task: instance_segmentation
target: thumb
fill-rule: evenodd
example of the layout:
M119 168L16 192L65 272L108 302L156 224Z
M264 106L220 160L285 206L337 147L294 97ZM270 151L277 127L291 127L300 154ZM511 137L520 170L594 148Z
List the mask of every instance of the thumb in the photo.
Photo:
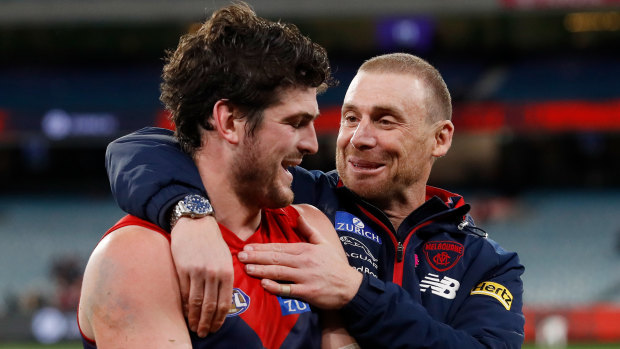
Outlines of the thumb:
M320 244L323 240L321 234L311 225L308 222L302 215L299 215L297 222L297 231L301 237L305 238L309 243L314 244Z

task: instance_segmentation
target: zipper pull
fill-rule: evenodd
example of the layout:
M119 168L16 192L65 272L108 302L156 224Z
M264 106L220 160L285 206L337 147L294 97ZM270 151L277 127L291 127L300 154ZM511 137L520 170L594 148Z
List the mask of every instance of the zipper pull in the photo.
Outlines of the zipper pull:
M403 242L398 242L397 251L397 262L402 262L403 258L404 251L404 247L402 243Z
M467 220L463 220L458 226L457 228L460 230L463 230L467 225L468 227L469 223Z

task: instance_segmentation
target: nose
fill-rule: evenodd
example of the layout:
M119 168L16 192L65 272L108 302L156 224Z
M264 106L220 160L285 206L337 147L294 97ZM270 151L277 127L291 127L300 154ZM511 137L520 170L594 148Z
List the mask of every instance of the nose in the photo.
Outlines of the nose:
M354 148L358 149L367 149L376 146L376 138L373 132L372 126L368 118L363 118L356 127L351 137L349 142Z
M318 142L313 121L308 126L304 128L299 141L298 146L299 151L303 154L315 154L318 150Z

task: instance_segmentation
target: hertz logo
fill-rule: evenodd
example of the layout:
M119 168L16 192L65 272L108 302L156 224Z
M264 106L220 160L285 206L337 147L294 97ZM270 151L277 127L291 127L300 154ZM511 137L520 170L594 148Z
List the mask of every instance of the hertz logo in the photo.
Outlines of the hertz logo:
M490 296L495 298L508 310L510 310L513 301L513 297L509 290L504 286L500 284L492 282L482 282L475 287L471 290L470 295L485 295Z

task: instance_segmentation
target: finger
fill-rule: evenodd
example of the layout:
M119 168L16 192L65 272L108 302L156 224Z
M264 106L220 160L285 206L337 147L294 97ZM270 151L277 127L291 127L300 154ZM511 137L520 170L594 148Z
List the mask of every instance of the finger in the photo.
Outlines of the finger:
M248 244L244 246L244 251L248 252L250 251L273 252L285 253L295 255L302 254L308 244L306 243L259 243L255 244Z
M229 277L224 276L221 280L219 285L218 298L218 303L216 312L214 316L210 330L212 333L220 329L224 322L231 306L232 295L233 289L233 284L234 274Z
M246 272L250 275L257 278L264 278L274 280L293 282L297 282L303 279L304 274L299 269L276 265L260 265L250 264L245 266Z
M298 285L289 283L279 283L269 279L261 279L261 286L267 291L275 295L280 295L278 296L290 298L296 297L296 291Z
M184 317L188 318L188 314L189 310L188 307L188 303L190 291L190 280L188 276L187 275L183 275L178 271L177 270L178 274L181 297L182 306Z
M208 334L211 329L212 323L217 306L219 284L212 278L208 278L205 283L204 292L198 325L196 331L199 337L204 337Z
M204 297L204 280L190 280L190 288L188 300L188 322L189 326L192 331L197 332L199 322L202 309L202 305Z
M243 251L238 253L238 258L242 263L249 264L274 265L279 265L291 267L298 267L300 256L296 255L292 255L287 253L267 251Z

